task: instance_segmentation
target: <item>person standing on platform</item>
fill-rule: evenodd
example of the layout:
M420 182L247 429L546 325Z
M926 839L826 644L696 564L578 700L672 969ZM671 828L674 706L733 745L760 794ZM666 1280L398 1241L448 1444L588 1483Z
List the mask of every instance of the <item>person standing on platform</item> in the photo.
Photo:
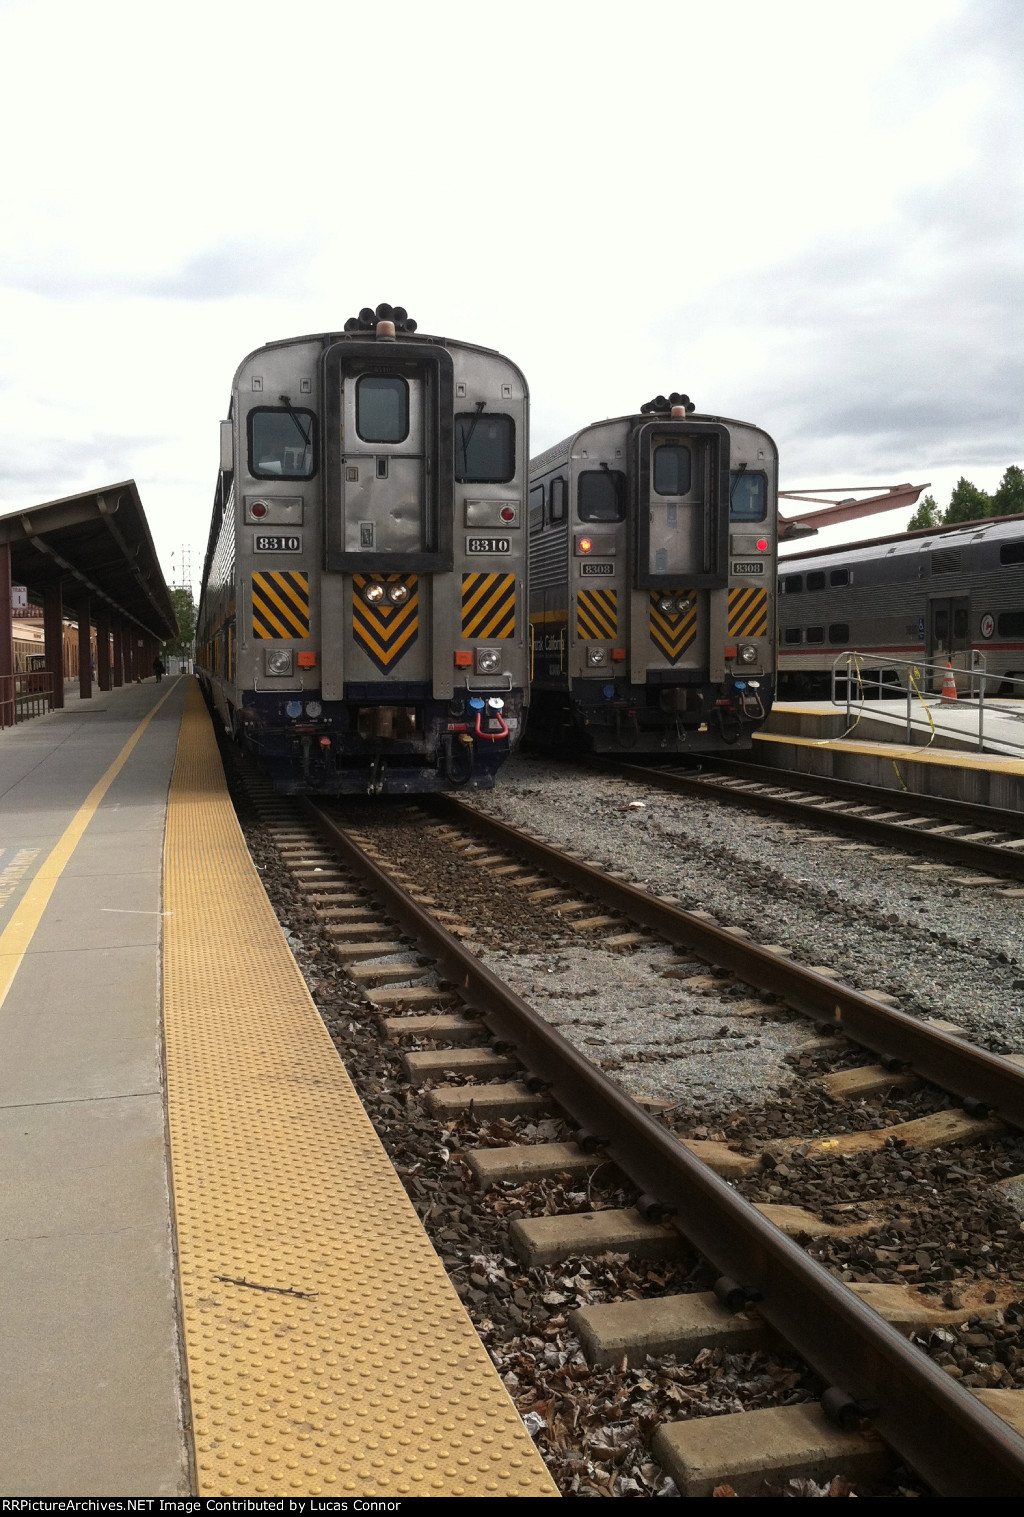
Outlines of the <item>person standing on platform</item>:
M153 669L157 683L159 684L165 671L165 667L163 662L159 655L153 661Z

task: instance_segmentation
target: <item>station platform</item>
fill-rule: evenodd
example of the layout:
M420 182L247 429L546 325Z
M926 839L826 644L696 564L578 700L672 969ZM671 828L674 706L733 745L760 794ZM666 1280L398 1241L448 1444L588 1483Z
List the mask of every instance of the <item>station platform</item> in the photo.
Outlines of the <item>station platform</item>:
M277 923L233 815L209 717L193 679L125 686L0 734L0 1479L4 1497L253 1497L552 1496L558 1494L366 1117Z
M827 701L776 702L764 730L754 734L753 755L755 761L785 770L964 801L999 809L1024 811L1024 703L1011 701L986 703L983 733L987 745L980 752L977 746L977 706L942 707L937 700L929 702L927 712L915 702L910 743L906 741L906 702L871 701L848 717L846 710Z

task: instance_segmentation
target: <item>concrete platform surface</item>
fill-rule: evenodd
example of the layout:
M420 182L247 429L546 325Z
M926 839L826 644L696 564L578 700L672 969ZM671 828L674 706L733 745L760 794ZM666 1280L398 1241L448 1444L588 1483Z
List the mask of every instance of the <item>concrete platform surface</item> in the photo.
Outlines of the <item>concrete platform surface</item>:
M187 680L150 680L79 701L70 697L64 710L0 732L0 1428L0 1489L5 1497L171 1496L191 1490L190 1455L185 1433L166 1151L160 1027L161 874L166 804Z

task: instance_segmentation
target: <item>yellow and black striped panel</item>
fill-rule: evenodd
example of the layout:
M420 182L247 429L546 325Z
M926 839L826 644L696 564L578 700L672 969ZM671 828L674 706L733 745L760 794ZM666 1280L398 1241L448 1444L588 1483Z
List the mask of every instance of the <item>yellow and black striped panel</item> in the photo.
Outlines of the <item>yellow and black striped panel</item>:
M677 599L688 599L691 606L684 612L666 613L660 610L657 603L666 592L653 589L650 593L650 635L653 642L671 664L675 664L695 640L697 628L697 596L694 590L667 592Z
M353 638L383 673L387 673L391 667L417 640L419 629L419 608L418 577L414 575L358 575L353 576ZM408 600L396 606L386 598L374 604L367 603L363 595L364 587L373 581L387 586L402 583L410 592Z
M488 573L477 572L462 575L462 637L498 639L514 637L516 629L516 578L514 574Z
M310 627L308 574L296 571L266 571L252 574L253 637L257 639L296 639L309 637Z
M768 629L767 590L763 588L730 588L728 607L728 636L733 637L766 636Z
M617 594L615 590L596 589L576 591L576 637L586 640L607 640L616 638L618 629Z

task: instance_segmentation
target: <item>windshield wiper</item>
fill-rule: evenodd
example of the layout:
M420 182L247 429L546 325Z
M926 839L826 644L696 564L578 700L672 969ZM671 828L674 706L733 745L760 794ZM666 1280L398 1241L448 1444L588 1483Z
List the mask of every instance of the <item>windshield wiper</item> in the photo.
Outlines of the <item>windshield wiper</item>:
M309 434L304 429L298 412L294 409L288 396L282 394L278 400L286 409L296 427L306 446L310 446L311 440L311 426Z

